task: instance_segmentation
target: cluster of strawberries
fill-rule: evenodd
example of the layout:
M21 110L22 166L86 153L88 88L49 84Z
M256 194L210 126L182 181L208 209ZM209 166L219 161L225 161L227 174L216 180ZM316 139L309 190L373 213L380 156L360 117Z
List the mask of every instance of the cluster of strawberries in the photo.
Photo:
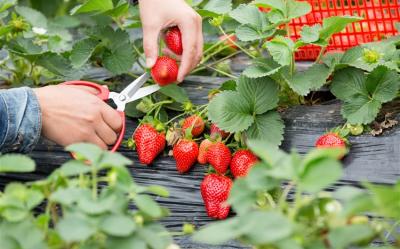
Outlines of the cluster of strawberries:
M187 173L197 162L200 164L210 164L214 172L207 175L201 184L201 193L206 209L208 216L218 219L224 219L229 215L230 208L226 203L232 184L232 180L229 175L228 168L233 178L246 176L250 169L258 160L252 152L247 149L239 149L232 155L230 150L222 140L230 134L221 130L215 124L211 124L209 133L199 146L195 139L202 135L205 129L206 125L202 117L195 114L184 119L181 125L180 134L180 138L173 144L172 152L173 156L176 161L176 168L179 173ZM139 126L134 134L134 138L139 159L142 164L150 164L159 154L163 152L167 144L165 132L161 131L157 131L153 124L145 123Z
M175 136L171 139L166 138L165 129L163 124L153 119L145 120L141 124L136 130L133 137L140 162L147 165L151 164L158 155L163 152L167 144L172 146L172 154L176 162L176 168L179 173L187 173L197 162L200 164L209 164L212 168L213 173L207 174L201 184L201 193L208 216L217 219L223 219L227 217L230 211L230 207L226 203L233 183L232 178L245 177L252 166L258 162L258 158L249 150L244 148L239 148L232 154L226 143L230 134L220 129L214 124L210 124L210 132L201 142L199 147L196 141L205 132L206 123L200 115L194 114L185 118L181 124L178 132L174 129ZM152 77L159 85L164 86L176 81L178 72L178 66L175 60L166 56L160 56L151 70ZM176 27L172 27L165 32L164 41L168 48L177 55L181 55L183 50L180 30ZM345 141L334 133L329 133L320 137L315 145L318 147L345 146ZM235 36L219 38L225 40L236 40Z

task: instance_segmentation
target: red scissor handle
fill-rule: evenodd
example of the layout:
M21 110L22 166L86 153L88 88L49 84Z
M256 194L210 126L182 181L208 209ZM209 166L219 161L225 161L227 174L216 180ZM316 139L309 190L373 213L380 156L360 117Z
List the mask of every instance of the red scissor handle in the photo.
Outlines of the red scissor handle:
M109 89L96 83L91 82L87 81L68 81L61 84L64 85L68 85L83 86L90 87L96 90L97 90L98 93L95 95L104 101L109 99Z
M99 98L104 101L108 100L109 98L109 93L110 93L109 89L100 85L96 83L85 81L68 81L61 84L64 85L68 85L83 86L90 87L96 89L98 93L95 95ZM126 131L125 113L122 111L118 111L119 116L120 115L122 123L122 127L120 131L116 142L113 146L110 151L114 152L118 149L122 142ZM76 158L72 153L72 155L76 160Z

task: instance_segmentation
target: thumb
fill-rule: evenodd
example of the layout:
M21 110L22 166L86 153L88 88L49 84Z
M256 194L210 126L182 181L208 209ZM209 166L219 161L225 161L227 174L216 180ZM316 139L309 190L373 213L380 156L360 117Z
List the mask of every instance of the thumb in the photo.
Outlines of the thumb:
M152 28L152 29L146 28L148 29L145 28L143 32L143 43L144 51L146 58L146 64L148 68L152 68L155 63L158 55L158 42L159 34L160 30Z

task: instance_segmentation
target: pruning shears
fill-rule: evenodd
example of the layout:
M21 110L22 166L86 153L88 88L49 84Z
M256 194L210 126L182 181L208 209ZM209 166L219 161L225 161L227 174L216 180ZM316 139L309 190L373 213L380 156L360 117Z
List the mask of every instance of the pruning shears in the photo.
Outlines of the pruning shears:
M111 149L112 152L115 152L120 146L126 131L125 108L127 103L140 99L153 93L159 90L161 88L157 84L144 87L142 87L145 82L149 79L150 75L149 73L145 73L139 77L131 83L119 93L114 92L110 92L109 89L99 84L87 81L68 81L61 84L64 85L69 85L90 87L96 90L97 92L96 96L102 100L106 101L110 99L115 103L117 110L122 120L122 127L119 133L118 138L116 142Z

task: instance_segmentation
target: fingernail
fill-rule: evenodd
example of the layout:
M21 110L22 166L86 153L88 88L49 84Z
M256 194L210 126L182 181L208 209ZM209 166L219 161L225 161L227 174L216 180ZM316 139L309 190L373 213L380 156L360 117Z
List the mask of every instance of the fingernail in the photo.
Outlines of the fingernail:
M148 68L154 67L153 66L155 62L154 58L149 58L147 59L146 60L146 64Z

